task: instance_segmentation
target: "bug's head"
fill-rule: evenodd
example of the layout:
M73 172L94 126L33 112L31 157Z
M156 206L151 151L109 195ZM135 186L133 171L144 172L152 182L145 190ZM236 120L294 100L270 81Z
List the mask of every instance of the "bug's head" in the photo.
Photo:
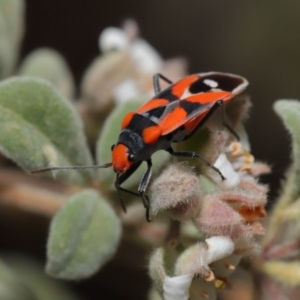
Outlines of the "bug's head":
M131 166L134 162L135 158L135 156L128 148L128 147L123 144L112 145L112 163L114 171L118 173L123 173L127 171Z

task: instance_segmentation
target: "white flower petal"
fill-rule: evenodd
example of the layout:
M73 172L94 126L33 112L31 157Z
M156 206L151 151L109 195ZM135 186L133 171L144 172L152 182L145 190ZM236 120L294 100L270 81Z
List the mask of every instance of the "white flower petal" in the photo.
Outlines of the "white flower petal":
M209 264L215 261L219 260L232 254L235 248L235 245L231 238L224 236L214 236L205 240L208 246L207 257L207 263Z
M164 299L167 300L188 300L189 298L189 289L193 278L193 274L186 274L181 276L169 277L167 276L164 281L163 287L164 295Z
M225 178L225 180L222 180L221 176L215 171L214 170L210 168L208 172L209 177L221 187L227 189L232 188L238 185L239 184L241 179L239 174L234 170L232 165L225 154L221 153L214 164L214 165L222 174Z
M118 28L114 27L108 27L101 32L98 42L100 50L103 52L105 52L116 49L119 50L123 50L128 48L129 46L129 41L124 31Z

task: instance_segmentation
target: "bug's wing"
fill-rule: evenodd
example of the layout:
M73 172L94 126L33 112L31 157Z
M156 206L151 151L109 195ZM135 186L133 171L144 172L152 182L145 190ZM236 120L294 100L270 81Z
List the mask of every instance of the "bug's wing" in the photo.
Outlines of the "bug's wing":
M226 102L242 92L248 84L248 81L244 78L240 76L228 73L211 72L189 76L191 82L185 86L181 83L180 93L176 95L183 100L179 100L176 106L172 106L172 102L170 105L170 109L166 109L161 119L159 124L162 129L162 135L167 135L184 124L187 130L194 128L199 123L209 110L217 101L222 100ZM178 87L175 83L172 87L172 92L175 93L175 89L179 91Z
M209 72L197 74L198 78L191 83L188 90L191 94L206 93L210 92L225 91L229 92L233 95L232 97L237 95L243 91L248 85L248 81L244 77L237 75L229 73L215 72ZM184 95L180 98L185 98Z
M189 75L175 83L160 93L154 98L150 100L140 107L136 112L150 119L157 124L158 124L162 131L162 135L167 135L181 126L185 124L187 131L199 123L213 105L219 100L226 102L244 90L248 83L246 79L240 76L228 73L212 72Z
M168 99L162 98L153 98L141 106L136 112L136 113L143 114L147 112L149 112L155 109L162 107L164 108L167 107L170 102Z
M170 109L166 108L165 112L158 125L162 128L162 135L167 135L181 126L186 124L196 119L200 122L216 101L220 100L224 100L233 95L227 92L210 92L212 93L207 93L190 96L183 100L178 101L177 106L173 106L174 109Z

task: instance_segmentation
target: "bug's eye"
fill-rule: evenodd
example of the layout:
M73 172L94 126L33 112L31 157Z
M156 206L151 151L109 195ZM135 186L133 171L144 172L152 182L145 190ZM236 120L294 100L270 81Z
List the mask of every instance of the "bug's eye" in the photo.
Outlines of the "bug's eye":
M128 155L128 160L130 161L134 161L136 157L135 155L131 153L131 154Z
M114 149L116 145L115 144L111 146L111 151L113 151L113 149Z

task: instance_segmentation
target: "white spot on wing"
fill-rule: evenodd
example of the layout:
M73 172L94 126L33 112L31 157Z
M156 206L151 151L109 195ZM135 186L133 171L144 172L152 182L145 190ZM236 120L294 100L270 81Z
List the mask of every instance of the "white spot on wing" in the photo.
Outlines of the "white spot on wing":
M248 85L249 84L247 80L244 77L237 75L229 73L225 73L212 71L213 72L200 73L196 74L200 77L205 77L209 76L220 75L230 77L237 78L241 80L241 84L236 87L233 91L231 91L233 95L237 95L241 93Z
M218 87L218 82L215 81L211 79L204 79L203 81L204 83L212 88L214 88Z

